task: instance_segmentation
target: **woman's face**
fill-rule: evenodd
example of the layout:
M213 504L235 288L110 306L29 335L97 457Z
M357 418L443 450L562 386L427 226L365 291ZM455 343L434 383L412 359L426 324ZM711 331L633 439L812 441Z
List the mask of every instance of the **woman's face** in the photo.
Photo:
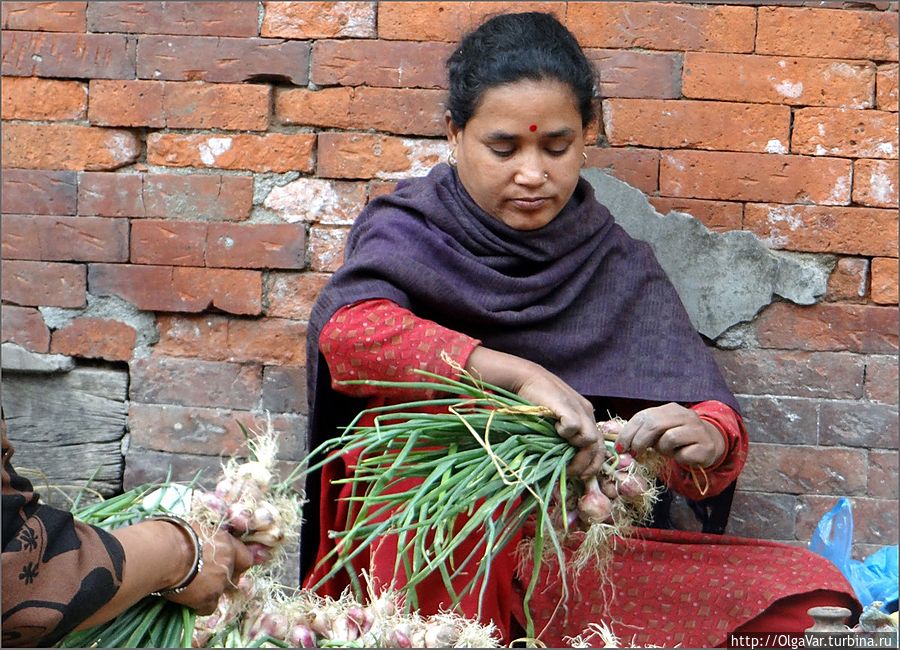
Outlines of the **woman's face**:
M584 134L575 96L569 86L554 80L524 80L488 89L483 95L475 113L462 130L453 123L448 110L445 116L450 143L456 150L458 175L465 188L479 206L489 214L516 230L533 230L546 225L554 219L571 197L578 181L583 159Z

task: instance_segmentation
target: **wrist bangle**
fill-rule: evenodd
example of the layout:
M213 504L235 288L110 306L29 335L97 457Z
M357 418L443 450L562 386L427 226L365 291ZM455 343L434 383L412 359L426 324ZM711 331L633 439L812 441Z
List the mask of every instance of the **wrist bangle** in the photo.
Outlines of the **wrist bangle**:
M154 592L150 595L159 596L163 596L180 593L186 589L199 574L203 567L202 544L196 532L188 522L180 517L172 515L158 515L147 518L148 521L165 521L176 525L184 531L192 541L194 552L194 558L192 567L184 578L173 587Z

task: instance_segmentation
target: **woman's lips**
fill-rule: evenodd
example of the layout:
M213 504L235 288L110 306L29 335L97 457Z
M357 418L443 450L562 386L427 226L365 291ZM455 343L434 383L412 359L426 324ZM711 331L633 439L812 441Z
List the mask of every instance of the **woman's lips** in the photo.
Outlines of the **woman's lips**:
M544 207L550 200L548 197L534 197L530 198L524 198L512 199L511 202L519 209L525 211L537 211Z

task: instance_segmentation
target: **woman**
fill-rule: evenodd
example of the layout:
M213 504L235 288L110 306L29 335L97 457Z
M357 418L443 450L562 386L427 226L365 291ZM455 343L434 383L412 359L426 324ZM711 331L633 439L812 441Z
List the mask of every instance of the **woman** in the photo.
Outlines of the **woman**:
M240 574L251 566L251 554L244 544L224 531L203 543L186 522L173 517L147 520L109 533L74 520L70 513L41 504L29 481L19 476L9 463L14 451L7 438L5 420L0 419L3 461L2 480L3 645L14 647L51 647L70 632L107 622L152 592L197 610L201 614L212 614L222 593L235 587Z
M558 433L579 449L568 470L573 476L595 475L606 455L595 425L595 413L613 413L629 419L618 440L618 450L636 452L652 447L669 459L668 487L694 499L718 494L733 483L746 457L747 437L733 397L647 244L628 238L579 175L585 159L584 130L593 117L594 73L573 36L549 14L527 13L494 17L466 37L448 61L450 88L445 122L452 149L449 165L437 165L426 178L401 183L393 194L373 201L358 218L348 240L344 264L318 298L309 326L310 445L318 445L363 404L370 406L427 397L420 393L338 383L350 379L416 380L415 367L450 376L455 372L440 358L443 351L469 372L555 411ZM850 589L838 572L795 549L779 546L777 551L816 571L814 580L774 585L770 581L718 605L712 613L718 626L711 637L698 632L693 593L678 592L662 610L670 613L659 629L647 630L637 615L645 603L632 593L627 602L599 597L600 575L581 579L581 594L593 597L567 603L569 624L556 617L541 637L550 646L561 645L563 634L577 635L587 622L609 621L624 636L644 634L644 642L703 646L726 641L727 633L761 617L778 600L825 585L835 589L828 598L800 601L788 615L813 604L850 603ZM689 542L698 590L720 568L704 566L707 545L721 538L646 530L616 553L614 568L641 583L650 558L682 557ZM331 482L351 474L355 457L347 456L325 465L317 514L310 508L308 529L320 526L319 559L333 547L325 531L346 526L348 488ZM511 638L521 601L510 547L493 565L481 612ZM360 556L357 566L386 583L394 576L395 540L388 538ZM418 589L420 606L427 612L449 604L439 576ZM759 544L744 548L729 539L727 559L748 563L742 582L760 567ZM542 627L555 607L556 596L550 588L532 607ZM462 600L463 612L474 615L477 596ZM811 622L805 615L784 629L803 629ZM345 584L336 579L323 588L335 595ZM305 539L306 569L316 554ZM306 579L309 586L323 575L321 566ZM676 575L656 572L654 581L674 579ZM313 477L309 486L314 502L317 484ZM609 609L596 609L603 600L611 600Z

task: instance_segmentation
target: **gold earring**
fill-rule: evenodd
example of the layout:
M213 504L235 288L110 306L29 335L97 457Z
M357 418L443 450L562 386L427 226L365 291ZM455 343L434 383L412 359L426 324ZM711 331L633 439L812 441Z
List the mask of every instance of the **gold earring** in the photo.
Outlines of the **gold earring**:
M582 153L583 159L582 167L585 167L587 164L588 160L586 152L583 151Z
M456 147L454 147L448 156L447 162L450 166L455 168L457 164Z

